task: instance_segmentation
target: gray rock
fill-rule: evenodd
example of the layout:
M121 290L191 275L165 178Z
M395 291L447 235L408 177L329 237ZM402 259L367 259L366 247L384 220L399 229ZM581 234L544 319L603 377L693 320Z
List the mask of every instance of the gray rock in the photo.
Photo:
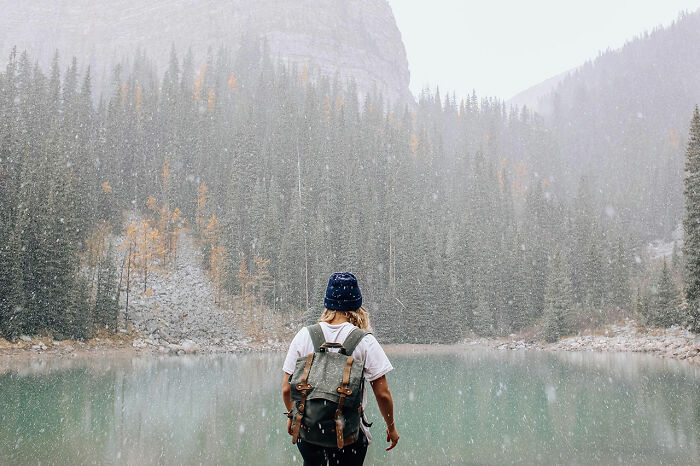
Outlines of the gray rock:
M372 93L375 88L390 100L413 101L409 89L409 70L405 49L388 0L298 0L290 1L268 0L151 0L146 4L141 0L93 0L76 6L73 0L4 1L0 24L0 51L5 58L13 47L30 52L30 59L49 65L54 50L60 50L63 57L77 57L79 63L92 63L93 69L110 68L109 57L120 56L140 48L155 60L159 70L167 67L171 45L175 45L181 57L190 47L197 60L205 60L208 47L215 51L224 44L233 51L241 47L241 31L245 31L247 37L264 39L272 57L309 66L311 72L318 70L332 79L337 74L341 83L353 77L361 93ZM55 18L60 18L61 28L55 27Z
M182 350L186 353L190 354L198 352L199 348L197 344L194 341L190 340L186 340L181 343Z

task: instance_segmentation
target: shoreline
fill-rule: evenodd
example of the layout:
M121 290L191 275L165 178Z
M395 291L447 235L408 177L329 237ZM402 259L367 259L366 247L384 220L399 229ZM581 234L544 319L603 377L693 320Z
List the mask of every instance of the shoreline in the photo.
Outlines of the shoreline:
M628 320L623 323L612 325L598 330L562 338L553 344L524 338L514 334L500 338L475 338L452 344L385 344L387 354L424 353L435 354L453 352L457 349L467 350L481 348L497 351L520 351L524 350L543 351L618 353L622 352L643 353L659 357L679 360L700 365L700 336L676 327L665 329L639 327L634 320ZM169 355L176 356L198 354L203 355L286 351L287 342L273 341L259 342L248 339L232 342L212 341L184 339L178 342L170 342L135 333L105 335L84 342L76 341L55 341L49 337L23 337L14 343L0 338L0 359L11 360L33 360L60 357L69 357L125 355Z
M639 326L634 320L629 319L622 323L610 325L600 329L562 338L556 342L550 343L529 340L513 335L506 338L473 340L467 345L483 345L498 351L518 351L523 350L575 352L616 353L641 353L663 358L679 360L693 364L700 365L700 336L680 327L662 328L647 328Z

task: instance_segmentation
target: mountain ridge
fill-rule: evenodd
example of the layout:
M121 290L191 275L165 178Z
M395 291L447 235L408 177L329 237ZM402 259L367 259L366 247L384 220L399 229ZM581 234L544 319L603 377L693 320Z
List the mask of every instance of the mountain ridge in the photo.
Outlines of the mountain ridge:
M105 81L111 79L113 66L138 48L154 57L160 69L165 69L172 45L182 54L190 47L197 58L205 57L209 50L224 46L234 50L247 40L262 39L267 43L272 58L295 63L332 78L337 74L343 81L353 77L361 94L379 91L390 101L413 101L409 86L410 75L404 45L390 6L386 0L350 0L342 2L331 0L299 0L292 2L280 0L235 0L224 2L213 0L154 0L145 5L137 0L38 0L30 2L0 0L0 56L3 62L15 45L20 52L26 50L43 65L48 65L57 49L64 64L74 55L80 64L90 64L94 76Z
M580 65L552 76L534 85L522 90L506 100L507 103L521 107L525 106L541 114L549 114L552 110L551 101L556 93L560 92L567 82L573 80L584 81L587 70L591 70L614 61L615 57L624 56L641 45L654 42L661 36L671 33L691 21L700 17L700 9L690 12L681 12L676 20L669 25L656 27L650 31L645 31L624 43L621 47L608 49L599 52L597 57L586 61Z

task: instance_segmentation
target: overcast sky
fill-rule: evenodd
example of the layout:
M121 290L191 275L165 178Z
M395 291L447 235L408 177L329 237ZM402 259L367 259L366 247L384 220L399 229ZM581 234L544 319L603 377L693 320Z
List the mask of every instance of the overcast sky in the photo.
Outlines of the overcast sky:
M411 74L411 87L415 94L427 84L440 86L441 90L455 90L458 96L468 94L473 87L478 94L507 98L550 77L575 67L596 56L599 50L619 47L639 33L657 26L670 24L682 10L694 11L700 8L700 0L592 0L582 1L560 0L389 0L393 10L406 47Z

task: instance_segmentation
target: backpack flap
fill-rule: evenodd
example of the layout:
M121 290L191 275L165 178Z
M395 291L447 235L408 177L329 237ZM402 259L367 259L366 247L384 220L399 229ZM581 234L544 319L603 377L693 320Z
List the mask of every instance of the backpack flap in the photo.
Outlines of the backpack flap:
M309 377L310 382L313 386L306 399L324 399L333 403L338 403L340 395L338 388L342 383L346 362L348 357L339 353L326 352L317 354L312 365ZM352 392L346 394L344 403L348 406L356 406L361 404L363 383L363 362L354 358L351 366L348 387Z
M345 364L348 357L339 353L326 352L314 354L308 377L304 385L302 381L308 356L299 357L295 364L295 369L289 381L291 386L292 401L300 401L303 393L298 387L311 386L307 391L306 399L324 399L333 403L338 403L340 394L337 390L342 381ZM354 358L350 372L350 380L348 385L352 393L346 396L345 402L348 406L360 403L362 398L362 390L364 386L363 371L363 361Z

